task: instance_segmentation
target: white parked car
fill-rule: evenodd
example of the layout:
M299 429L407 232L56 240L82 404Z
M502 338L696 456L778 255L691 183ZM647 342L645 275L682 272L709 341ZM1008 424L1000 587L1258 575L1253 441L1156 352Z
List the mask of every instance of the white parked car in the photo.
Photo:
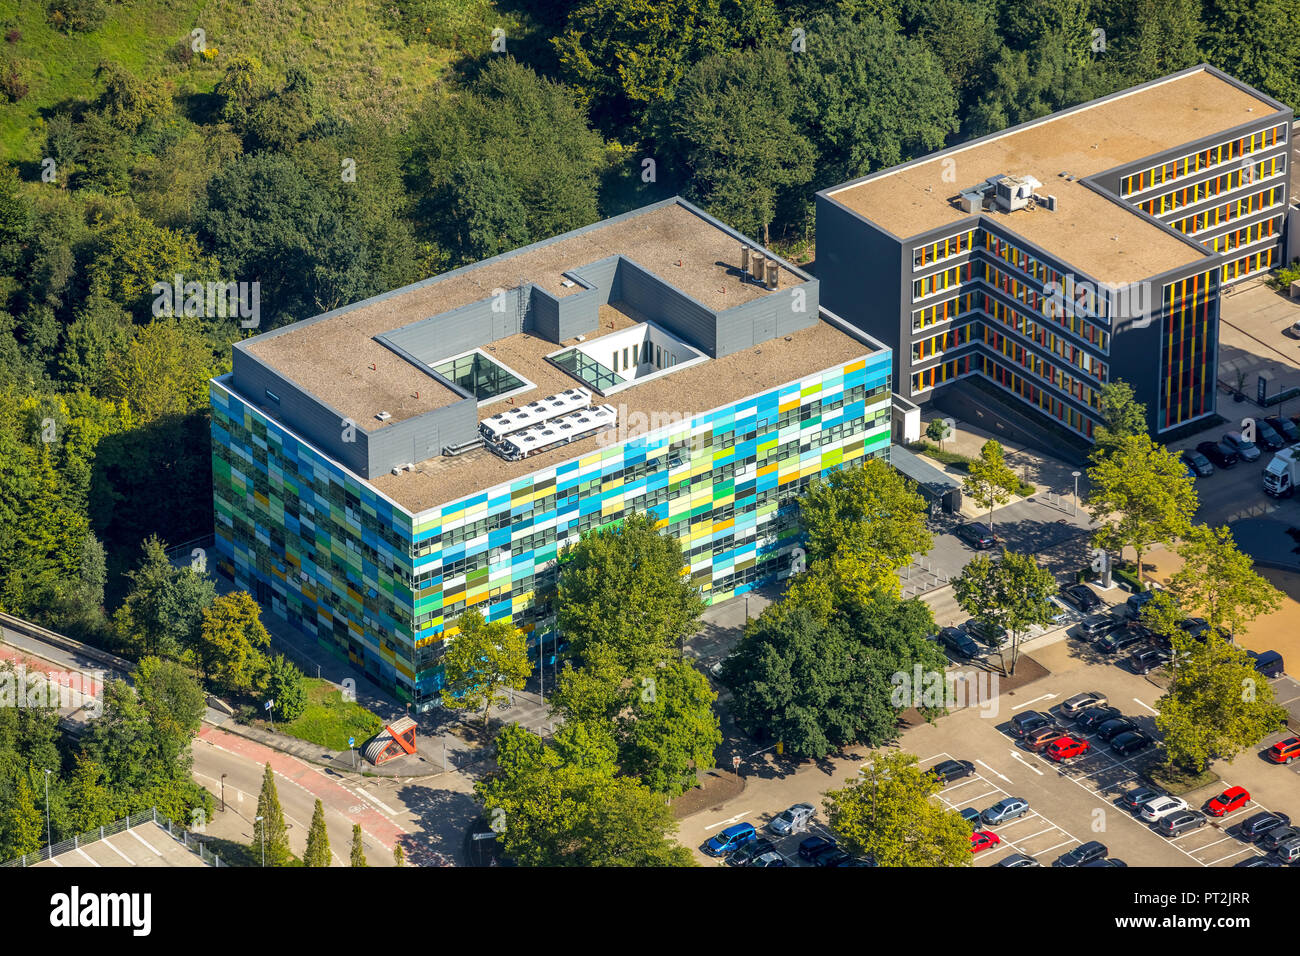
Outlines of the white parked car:
M1141 818L1149 822L1155 822L1170 814L1187 809L1188 805L1186 801L1178 797L1162 796L1143 805L1141 812Z
M799 831L807 827L815 812L815 807L807 803L799 803L784 811L767 824L768 829L775 834L783 836Z

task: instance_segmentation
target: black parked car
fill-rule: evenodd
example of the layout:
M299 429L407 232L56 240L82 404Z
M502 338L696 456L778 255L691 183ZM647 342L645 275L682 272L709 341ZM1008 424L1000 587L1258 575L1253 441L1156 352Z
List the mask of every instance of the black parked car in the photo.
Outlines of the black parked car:
M930 772L945 783L950 783L955 780L960 779L974 772L974 767L971 762L962 760L946 760L932 767Z
M1060 593L1063 600L1067 602L1086 614L1092 612L1102 606L1102 601L1092 589L1084 584L1075 584L1062 589Z
M837 848L832 850L818 854L811 859L814 866L830 868L844 865L853 859L851 854Z
M1082 621L1079 626L1079 635L1087 640L1094 641L1110 633L1122 625L1123 623L1110 614L1091 614Z
M728 865L740 867L749 865L753 860L767 852L776 851L776 846L769 840L765 838L760 838L744 845L730 854L726 861Z
M1137 724L1128 717L1118 717L1104 722L1096 727L1096 733L1102 740L1109 741L1123 733L1137 730Z
M1180 627L1190 636L1204 642L1206 636L1210 630L1210 625L1204 618L1196 617L1186 619L1180 623Z
M999 647L1007 640L1007 633L1004 627L992 621L982 618L971 618L965 625L968 634L978 639L991 648Z
M1285 813L1261 812L1250 817L1241 824L1238 831L1241 838L1248 842L1256 842L1269 831L1276 828L1289 826L1291 820Z
M1289 418L1269 417L1264 420L1266 424L1281 435L1287 444L1300 443L1300 429Z
M1119 734L1110 741L1110 748L1117 756L1126 757L1145 749L1155 743L1151 737L1140 731L1126 731Z
M1208 458L1199 451L1188 449L1181 453L1180 459L1192 469L1198 477L1207 477L1213 474L1214 468Z
M1129 662L1130 669L1136 674L1145 675L1163 666L1172 659L1172 654L1168 651L1161 647L1147 647L1137 651L1130 657Z
M1052 866L1067 867L1078 867L1095 860L1107 858L1108 850L1105 845L1097 841L1091 841L1074 848L1061 856L1054 862Z
M1282 844L1300 836L1300 832L1294 827L1288 825L1270 828L1258 839L1258 845L1265 850L1274 851Z
M1110 706L1090 708L1076 721L1076 727L1083 732L1087 733L1095 730L1098 725L1121 716L1121 711L1117 708Z
M833 841L817 836L811 836L802 841L798 848L798 856L805 861L811 861L820 853L838 850L837 844Z
M979 647L974 640L961 629L954 627L945 627L939 632L938 641L956 655L969 660L979 656L981 652Z
M1207 458L1216 466L1223 469L1230 469L1238 463L1239 457L1235 451L1223 443L1211 441L1205 441L1197 444L1197 450Z
M956 528L954 533L960 539L978 551L993 548L997 543L997 538L987 525L979 522L964 523Z
M1280 433L1269 424L1269 419L1256 422L1255 436L1257 444L1266 450L1272 451L1284 447L1287 443Z
M1126 650L1146 640L1146 636L1141 630L1131 627L1120 630L1116 630L1097 641L1095 646L1102 653L1110 655Z
M1053 722L1051 716L1037 711L1028 711L1011 718L1011 734L1019 739L1036 730L1048 726Z

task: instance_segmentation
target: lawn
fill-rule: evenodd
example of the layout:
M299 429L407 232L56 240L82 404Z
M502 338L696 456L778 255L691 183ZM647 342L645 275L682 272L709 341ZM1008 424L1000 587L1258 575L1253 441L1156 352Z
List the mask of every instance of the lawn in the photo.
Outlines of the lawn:
M327 681L309 678L305 680L308 704L303 714L292 722L275 724L278 731L333 750L348 750L348 737L355 738L357 747L383 728L384 722L380 717L356 703L343 700L341 691Z

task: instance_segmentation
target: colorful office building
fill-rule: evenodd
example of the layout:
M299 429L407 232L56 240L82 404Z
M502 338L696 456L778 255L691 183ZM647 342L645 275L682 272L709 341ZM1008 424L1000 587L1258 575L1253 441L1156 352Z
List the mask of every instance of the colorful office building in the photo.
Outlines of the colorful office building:
M892 355L867 334L821 308L818 281L680 199L672 199L241 342L233 348L233 370L211 383L216 545L222 570L270 611L422 710L438 700L440 651L462 611L477 610L490 620L508 619L527 632L535 653L553 647L558 556L582 534L646 511L680 541L693 579L709 602L740 594L789 570L799 541L793 501L816 477L889 450Z
M826 190L817 195L817 268L823 304L893 348L896 391L909 401L954 410L991 399L1050 443L1057 435L1089 442L1099 421L1100 389L1116 378L1128 382L1146 406L1153 434L1165 433L1215 414L1220 293L1226 287L1281 264L1287 203L1292 110L1209 66L1201 66Z

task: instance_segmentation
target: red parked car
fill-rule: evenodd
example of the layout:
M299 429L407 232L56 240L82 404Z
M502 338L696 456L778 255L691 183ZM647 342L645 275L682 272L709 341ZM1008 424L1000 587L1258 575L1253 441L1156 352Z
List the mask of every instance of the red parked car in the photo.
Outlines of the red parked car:
M989 831L977 830L970 835L971 847L971 852L976 853L999 845L1001 841L999 836L995 833Z
M1219 795L1211 799L1206 805L1205 810L1210 816L1221 817L1239 808L1246 806L1250 800L1250 793L1242 787L1238 786L1227 789Z
M1289 764L1300 757L1300 737L1293 736L1282 740L1272 746L1266 753L1267 759L1277 764Z
M1046 752L1051 759L1060 762L1085 754L1092 748L1089 742L1066 737L1056 741L1049 745Z

